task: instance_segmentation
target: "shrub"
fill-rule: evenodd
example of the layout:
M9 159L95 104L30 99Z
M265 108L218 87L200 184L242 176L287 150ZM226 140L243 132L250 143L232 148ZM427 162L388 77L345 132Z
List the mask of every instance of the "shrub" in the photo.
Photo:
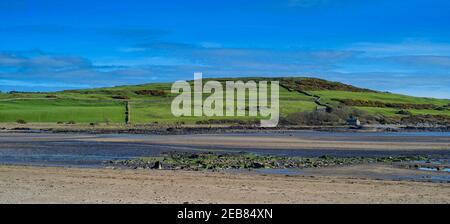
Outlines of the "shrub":
M286 117L282 119L282 124L301 125L330 125L343 124L348 118L353 117L357 117L365 123L371 123L376 121L375 117L369 115L363 111L341 105L331 108L326 111L302 112L290 114Z
M17 121L16 119L16 123L21 124L26 124L27 122L26 121L22 119L18 119Z
M208 120L202 120L196 121L196 124L203 125L210 125L217 124L215 125L222 124L227 124L246 125L253 125L259 123L259 121L255 120L248 120L230 119L210 119Z
M141 95L159 96L165 96L168 94L163 90L138 90L140 91L135 91L136 94Z
M130 99L128 96L112 96L113 99L127 100Z
M334 124L339 122L340 121L339 117L331 113L314 111L315 112L304 112L294 113L287 116L285 120L288 124L303 125L319 125Z
M332 108L328 108L328 110L327 112L334 114L340 118L341 119L345 120L349 118L350 117L358 117L362 118L368 116L366 115L368 114L363 111L356 109L343 105L339 105Z
M67 124L76 124L76 122L72 120L70 121L68 121Z
M413 114L409 111L405 110L401 110L396 113L396 114L410 116Z
M386 103L379 101L362 100L346 99L333 99L331 100L339 102L347 106L355 106L370 107L389 108L410 109L436 109L437 107L436 105L430 104L413 104L393 103Z
M325 80L314 78L294 79L296 78L286 78L280 80L280 85L286 88L291 91L293 90L298 91L304 91L327 90L337 90L341 91L360 92L376 92L374 91L360 88L345 84L338 82L332 82Z
M413 116L403 117L400 121L404 124L422 125L420 124L442 125L448 125L450 122L450 116L442 115L411 115Z
M450 110L450 104L446 105L436 108L436 110L442 111L449 110Z

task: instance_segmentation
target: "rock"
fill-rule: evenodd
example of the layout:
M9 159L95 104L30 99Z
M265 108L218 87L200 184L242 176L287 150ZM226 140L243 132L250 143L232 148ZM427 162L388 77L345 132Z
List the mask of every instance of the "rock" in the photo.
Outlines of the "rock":
M150 168L153 169L157 169L161 170L162 168L162 163L160 161L156 161L152 167Z
M318 158L326 160L333 158L332 157L327 155L323 155Z
M253 162L251 166L253 168L264 168L265 167L264 164L257 162Z
M277 168L281 166L279 162L274 161L273 163L272 161L272 166Z
M199 155L197 154L192 154L188 157L191 159L194 159L199 158Z

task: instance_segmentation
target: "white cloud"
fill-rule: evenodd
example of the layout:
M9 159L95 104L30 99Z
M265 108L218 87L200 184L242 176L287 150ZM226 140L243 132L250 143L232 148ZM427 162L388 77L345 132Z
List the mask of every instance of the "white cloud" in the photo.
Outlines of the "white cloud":
M382 57L393 56L416 55L425 55L446 56L450 56L450 43L438 43L415 41L406 41L398 43L380 43L364 42L353 44L349 46L343 47L346 49L365 52L365 56Z
M88 85L78 84L68 83L48 82L25 81L14 80L0 79L0 86L8 86L27 87L37 87L56 88L86 88L90 86Z

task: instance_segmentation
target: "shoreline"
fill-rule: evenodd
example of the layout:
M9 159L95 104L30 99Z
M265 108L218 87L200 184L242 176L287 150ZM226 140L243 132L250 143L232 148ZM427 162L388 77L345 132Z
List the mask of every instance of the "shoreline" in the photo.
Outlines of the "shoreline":
M244 133L253 133L301 131L333 132L338 133L372 133L395 132L450 132L450 126L435 126L431 127L421 126L393 125L369 125L357 127L353 126L281 126L274 128L263 128L256 126L234 125L184 125L180 126L168 125L115 125L105 125L91 126L86 124L62 125L40 123L32 124L24 124L4 123L0 125L0 132L41 132L54 133L109 134L141 134L164 135L208 134Z

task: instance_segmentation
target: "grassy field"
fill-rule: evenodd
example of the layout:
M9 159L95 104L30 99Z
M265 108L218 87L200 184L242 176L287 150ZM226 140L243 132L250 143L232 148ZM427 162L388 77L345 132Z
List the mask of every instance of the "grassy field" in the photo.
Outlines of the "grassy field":
M429 98L414 97L403 95L390 93L376 92L357 92L339 91L324 90L320 91L309 91L312 93L321 97L323 102L332 102L332 99L345 99L362 100L379 101L387 103L417 104L434 104L439 106L443 106L449 104L450 100Z
M419 97L413 97L404 95L380 92L352 92L342 91L322 90L320 91L310 91L310 93L321 97L321 102L325 103L330 104L336 103L335 99L349 99L354 100L377 101L385 103L412 104L432 104L438 107L442 107L450 104L450 100L444 99L425 98ZM356 108L366 112L373 115L381 115L389 117L401 116L397 114L401 109L397 108L366 107L358 106ZM417 109L408 109L407 111L414 115L439 115L450 116L450 111L448 108L445 110L439 110L425 109L421 110Z
M125 107L122 102L109 102L87 101L60 99L55 100L35 99L22 100L6 101L0 102L0 122L13 122L19 120L23 120L27 122L71 122L84 123L97 122L108 123L106 122L118 123L124 121Z
M170 111L172 98L177 95L170 93L171 83L157 83L151 84L105 88L75 90L47 93L0 93L0 122L15 122L19 120L36 123L65 123L69 122L84 123L125 123L125 101L128 101L130 106L131 122L136 124L147 123L166 123L170 124L181 122L190 124L206 120L257 120L253 117L187 117L175 118ZM339 90L319 89L315 85L314 89L305 92L321 97L321 102L331 105L336 105L335 99L369 100L390 103L413 104L433 104L441 107L450 104L450 100L413 97L396 94L376 92L356 92ZM299 91L280 87L280 115L285 116L298 112L313 111L317 108L315 98ZM376 114L386 116L397 116L398 108L356 107L371 114ZM449 108L442 110L407 110L416 115L443 115L450 116ZM138 91L162 90L163 95L142 94ZM283 81L287 80L301 82L302 78L285 78L279 80ZM348 86L340 87L335 82L333 88L348 88ZM247 78L259 81L263 78ZM327 81L320 80L322 84Z

